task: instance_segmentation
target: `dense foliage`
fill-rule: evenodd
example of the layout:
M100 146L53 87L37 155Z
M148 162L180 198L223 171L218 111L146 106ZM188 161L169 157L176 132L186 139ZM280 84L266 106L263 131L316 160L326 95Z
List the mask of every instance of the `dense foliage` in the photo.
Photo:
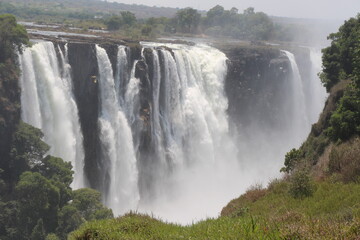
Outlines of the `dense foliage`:
M22 45L28 43L28 37L25 28L22 26L17 24L14 16L9 14L0 15L0 62L4 62L8 58L14 57L14 48L19 51L21 51Z
M360 14L355 18L351 18L342 25L337 33L330 34L329 39L332 39L331 46L323 50L323 71L321 75L321 79L328 91L338 82L349 78L352 82L339 102L336 110L332 115L330 119L330 127L326 130L329 136L333 141L342 140L348 140L351 136L360 134L360 60Z
M73 179L73 173L71 164L63 161L62 159L51 156L42 157L49 148L41 139L42 133L37 129L21 121L17 130L13 135L12 148L12 153L9 162L9 167L4 171L2 171L0 183L1 187L0 204L0 238L5 240L8 239L44 239L48 234L59 237L61 239L66 239L66 234L78 227L84 222L90 220L99 219L112 218L112 211L104 207L101 202L100 192L90 189L81 189L73 191L70 186Z

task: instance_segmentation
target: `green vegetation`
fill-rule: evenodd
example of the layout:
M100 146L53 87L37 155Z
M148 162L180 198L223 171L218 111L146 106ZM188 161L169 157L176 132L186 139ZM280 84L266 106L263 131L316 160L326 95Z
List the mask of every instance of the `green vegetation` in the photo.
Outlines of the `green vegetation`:
M101 202L100 192L90 189L81 189L74 191L70 188L73 173L71 164L63 161L62 159L50 156L43 157L49 148L41 139L42 135L41 131L21 121L16 131L13 135L12 148L8 166L1 174L2 191L0 201L0 239L30 239L44 239L49 234L49 238L59 237L61 239L65 239L67 234L75 229L88 220L113 218L112 211L104 207Z
M256 187L248 191L239 198L232 200L222 211L222 216L216 219L210 219L188 226L182 226L166 223L144 215L131 213L117 219L96 221L86 223L77 230L70 234L69 239L74 240L101 239L125 239L129 240L152 239L356 239L360 232L360 207L357 202L360 197L360 185L324 182L314 184L314 195L304 198L293 198L289 192L291 186L290 182L277 180L271 183L267 190Z
M350 145L353 138L359 137L360 129L360 40L360 14L356 18L352 18L347 21L340 27L338 32L329 35L329 39L332 40L331 45L323 50L323 70L320 76L323 83L330 95L319 121L313 125L312 130L308 138L298 150L294 149L289 152L285 157L285 167L281 170L288 173L297 168L306 168L311 169L314 165L318 164L320 158L328 159L335 157L341 144ZM340 164L337 170L333 167L329 169L325 175L330 175L336 172L341 172L340 168L344 167L348 164ZM357 162L358 157L354 156L352 160L346 160L346 162ZM341 178L346 179L345 175ZM339 159L344 159L340 156Z
M210 9L205 15L193 8L178 9L162 8L153 8L144 6L128 5L119 3L96 0L78 0L74 1L64 0L47 1L35 0L11 0L7 2L0 2L0 13L10 13L25 21L30 21L42 24L55 24L68 30L68 26L78 28L77 31L82 30L102 30L106 29L111 31L111 35L115 37L137 39L135 40L153 38L157 36L167 36L175 34L182 35L201 35L215 37L224 37L251 41L272 40L288 41L294 38L293 29L298 29L298 27L293 25L290 27L283 24L275 24L271 18L262 12L255 12L254 8L248 7L242 14L234 7L229 10L225 10L222 6L218 5ZM168 10L167 14L164 13Z

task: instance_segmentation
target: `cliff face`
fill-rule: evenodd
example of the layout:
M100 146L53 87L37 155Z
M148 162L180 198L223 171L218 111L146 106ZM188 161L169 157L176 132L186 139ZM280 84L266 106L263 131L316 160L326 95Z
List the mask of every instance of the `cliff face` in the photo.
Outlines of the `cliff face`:
M257 48L229 48L224 51L228 58L228 72L225 85L225 90L229 101L228 112L231 121L236 125L242 124L243 128L257 120L261 124L266 124L272 127L281 127L281 117L286 109L283 103L284 95L286 95L286 88L288 84L289 74L291 70L288 58L277 49L269 48Z
M291 67L288 59L279 49L266 47L248 47L231 46L220 50L224 52L228 58L228 69L225 85L225 89L228 100L228 113L232 126L246 128L247 125L254 124L274 128L281 128L285 120L281 118L288 110L288 104L284 100L287 96ZM87 42L69 42L68 47L68 57L72 70L74 96L78 105L79 117L82 130L85 156L85 173L89 186L106 193L109 179L107 171L107 164L102 161L98 121L101 106L98 81L99 75L95 44ZM146 176L147 172L142 170L156 168L158 160L154 157L155 142L152 138L152 113L153 105L152 101L154 68L153 63L154 58L152 49L142 49L138 43L128 43L126 51L129 63L124 74L128 77L136 59L135 76L139 81L139 98L135 108L137 118L130 123L134 138L134 144L137 156L140 180L139 186L141 190L151 188L151 176ZM106 51L109 58L115 75L118 63L118 45L113 43L100 44ZM160 65L164 63L163 55L159 54ZM160 101L165 101L161 97L160 92ZM120 90L121 95L126 94ZM60 43L61 48L65 47Z
M99 157L100 152L98 128L99 100L99 87L97 81L98 72L97 57L96 59L95 45L86 43L68 43L68 53L69 63L72 68L74 94L77 102L79 114L80 122L82 129L84 140L85 164L85 170L86 176L89 181L90 186L100 190L103 186L97 185L102 181L96 181L96 179L101 179L105 176L101 176L101 170L103 167Z

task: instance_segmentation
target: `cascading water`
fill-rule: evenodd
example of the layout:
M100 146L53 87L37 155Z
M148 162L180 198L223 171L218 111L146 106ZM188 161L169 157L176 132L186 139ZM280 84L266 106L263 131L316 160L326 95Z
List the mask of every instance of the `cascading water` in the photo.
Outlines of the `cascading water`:
M58 59L53 42L40 42L29 48L25 49L24 53L19 56L21 69L22 73L20 81L22 92L21 96L22 112L22 119L26 122L41 129L44 134L44 139L51 147L49 154L62 158L66 161L71 162L74 168L75 174L72 185L75 189L82 187L86 184L83 173L84 159L84 155L82 143L82 137L77 112L77 108L72 93L70 67L65 56L59 47L60 60Z
M98 72L97 80L91 84L98 84L99 115L97 121L100 153L96 160L101 161L99 185L103 194L105 203L118 215L130 210L150 212L167 220L186 223L206 217L214 217L229 200L236 197L252 184L266 181L271 177L278 176L278 172L283 163L284 154L292 147L297 147L305 137L312 123L320 112L325 94L315 75L304 87L294 56L287 51L283 51L290 63L289 79L282 87L283 96L279 98L282 105L279 118L285 124L279 129L269 129L265 123L267 118L257 121L253 121L245 128L238 128L239 136L235 141L230 133L227 114L228 100L225 94L224 85L227 67L225 54L207 45L190 46L177 44L142 43L141 54L130 54L130 48L119 45L115 64L111 62L105 49L99 46L95 46ZM44 140L52 146L50 153L72 163L75 167L75 179L73 184L75 188L86 186L84 170L82 140L76 105L72 93L71 69L67 59L67 45L62 49L56 49L52 43L41 42L25 50L20 59L22 74L21 82L22 92L22 117L24 121L42 129L45 135ZM314 72L318 71L316 54L312 53ZM305 98L312 98L313 106L306 103Z
M311 77L309 87L310 90L308 94L307 98L310 99L310 103L308 107L310 115L309 117L310 123L315 123L318 119L321 112L324 106L325 101L327 97L326 89L323 87L319 78L318 74L322 69L322 54L320 49L312 48L310 48L310 58L312 66L311 73Z
M295 56L291 53L287 51L283 50L281 52L285 53L290 62L292 73L291 79L292 83L289 85L291 86L290 93L292 97L291 102L292 100L291 111L292 118L290 118L291 122L291 126L292 131L290 131L298 142L294 142L294 147L300 145L302 141L304 141L309 131L310 123L308 117L308 110L305 102L305 98L306 94L305 91L297 63L296 64Z
M112 208L115 214L121 214L130 209L136 209L139 198L139 194L137 184L138 175L131 131L124 113L121 108L116 90L111 64L106 52L103 48L96 46L96 50L99 69L99 82L100 90L101 112L99 120L100 136L103 157L102 159L107 165L106 174L109 178L109 188L105 196L105 203Z
M152 177L157 183L154 190L157 194L141 205L139 209L145 211L150 211L167 219L187 223L200 216L216 216L220 208L230 199L237 195L236 191L229 190L238 188L239 167L236 158L236 150L230 137L226 112L227 108L227 99L224 92L224 83L227 69L226 64L226 57L222 52L205 45L190 46L167 44L165 49L164 44L143 43L143 46L152 49L153 76L152 81L152 139L156 146L154 159L158 159L158 168Z

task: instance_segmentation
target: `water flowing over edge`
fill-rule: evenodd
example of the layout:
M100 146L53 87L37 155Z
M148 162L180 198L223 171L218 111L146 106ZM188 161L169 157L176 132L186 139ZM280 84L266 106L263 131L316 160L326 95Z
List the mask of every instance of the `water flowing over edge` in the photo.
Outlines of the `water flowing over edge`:
M103 182L105 187L102 191L105 203L114 210L115 215L122 214L130 210L137 210L154 214L170 221L186 223L206 217L215 217L224 205L256 181L266 181L277 174L271 170L264 174L253 162L275 165L281 165L283 155L289 146L296 147L303 141L310 125L319 113L325 94L315 97L315 93L325 90L313 79L308 83L302 81L293 53L282 51L290 60L292 74L289 91L293 108L298 109L287 116L288 121L292 123L292 134L296 137L285 145L281 142L264 143L266 153L275 147L279 152L263 156L243 139L234 140L229 131L227 112L228 101L224 91L224 83L227 70L226 57L223 53L206 45L190 46L175 44L142 43L141 57L130 63L128 47L118 46L117 64L113 67L105 49L99 46L95 47L98 67L99 101L100 105L98 122L103 178L98 180ZM22 119L26 122L42 129L45 135L44 140L52 147L49 153L72 163L75 171L74 181L72 187L76 188L88 186L84 172L84 158L83 141L76 103L72 91L71 67L68 62L67 46L55 48L53 43L41 42L26 50L19 56L22 73L21 81ZM151 152L143 152L141 145L148 132ZM150 84L151 96L144 103L143 84ZM145 80L136 75L137 68L145 68ZM305 99L310 97L316 101L315 107L307 105ZM318 71L315 64L318 60L312 51L313 71ZM255 139L263 142L261 133L254 133ZM150 58L145 48L150 49ZM152 65L151 72L148 64Z

